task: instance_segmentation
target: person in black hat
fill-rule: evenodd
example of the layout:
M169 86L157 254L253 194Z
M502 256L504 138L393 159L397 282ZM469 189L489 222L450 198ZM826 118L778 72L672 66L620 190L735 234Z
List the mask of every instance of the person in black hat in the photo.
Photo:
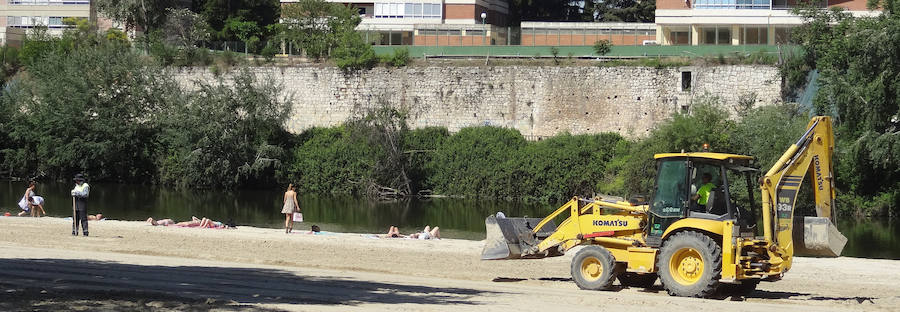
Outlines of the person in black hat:
M90 189L88 183L86 183L83 175L79 173L75 175L74 180L76 185L71 192L73 199L73 222L72 235L77 236L78 223L81 223L82 229L82 234L88 237L87 200Z

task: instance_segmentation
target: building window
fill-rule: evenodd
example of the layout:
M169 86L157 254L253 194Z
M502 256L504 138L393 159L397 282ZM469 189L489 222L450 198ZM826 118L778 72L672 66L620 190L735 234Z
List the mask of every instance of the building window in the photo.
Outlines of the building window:
M441 4L429 3L375 3L374 10L374 14L375 18L442 18L442 9Z
M703 27L701 30L701 34L702 36L700 42L707 45L731 45L732 35L730 26L714 26L710 27Z
M691 90L692 74L690 71L683 71L685 72L681 72L681 90L684 91L689 91Z
M747 44L751 45L762 44L768 44L768 32L766 27L756 27L751 26L747 27L741 27L740 39L741 44Z

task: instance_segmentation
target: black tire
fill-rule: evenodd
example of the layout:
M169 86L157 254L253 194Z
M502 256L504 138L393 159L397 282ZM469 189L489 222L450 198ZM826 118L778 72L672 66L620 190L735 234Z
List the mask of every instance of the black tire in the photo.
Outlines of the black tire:
M651 273L643 274L630 272L620 273L617 278L622 286L630 287L649 288L654 284L657 278L657 274Z
M707 298L715 294L721 277L721 268L722 256L721 247L711 238L701 233L692 231L687 231L674 234L664 242L660 252L658 270L661 282L669 294L674 296Z
M571 274L574 281L579 288L587 290L605 290L610 288L617 275L616 264L615 259L610 251L601 246L586 246L575 255L571 264Z

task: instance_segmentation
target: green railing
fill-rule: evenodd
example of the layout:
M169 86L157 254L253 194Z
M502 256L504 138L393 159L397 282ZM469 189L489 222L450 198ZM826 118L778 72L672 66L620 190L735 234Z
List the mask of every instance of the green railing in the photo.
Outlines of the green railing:
M411 56L416 58L435 56L462 57L467 56L521 57L552 57L551 46L374 46L376 53L380 55L390 54L397 48L408 48ZM702 45L700 46L613 46L607 56L612 57L671 57L675 56L688 57L698 57L723 55L728 56L735 53L747 54L759 52L768 53L778 53L779 46L771 45ZM565 57L570 56L577 57L587 57L596 56L591 46L558 46L558 57ZM797 46L781 46L781 50L790 50L797 49Z

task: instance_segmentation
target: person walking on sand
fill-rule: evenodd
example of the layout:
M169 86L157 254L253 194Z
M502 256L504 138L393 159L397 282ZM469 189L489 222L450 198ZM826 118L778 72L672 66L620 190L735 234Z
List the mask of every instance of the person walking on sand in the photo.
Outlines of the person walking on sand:
M87 199L89 195L90 188L83 175L79 173L75 175L74 179L75 183L75 186L71 192L73 199L74 211L73 220L72 235L77 237L77 232L78 224L81 223L83 236L89 236L88 228L87 207Z
M287 189L283 196L283 202L282 213L285 214L285 227L286 233L290 233L292 230L293 222L292 218L294 212L300 212L300 208L297 199L296 193L294 190L293 184L289 184Z

